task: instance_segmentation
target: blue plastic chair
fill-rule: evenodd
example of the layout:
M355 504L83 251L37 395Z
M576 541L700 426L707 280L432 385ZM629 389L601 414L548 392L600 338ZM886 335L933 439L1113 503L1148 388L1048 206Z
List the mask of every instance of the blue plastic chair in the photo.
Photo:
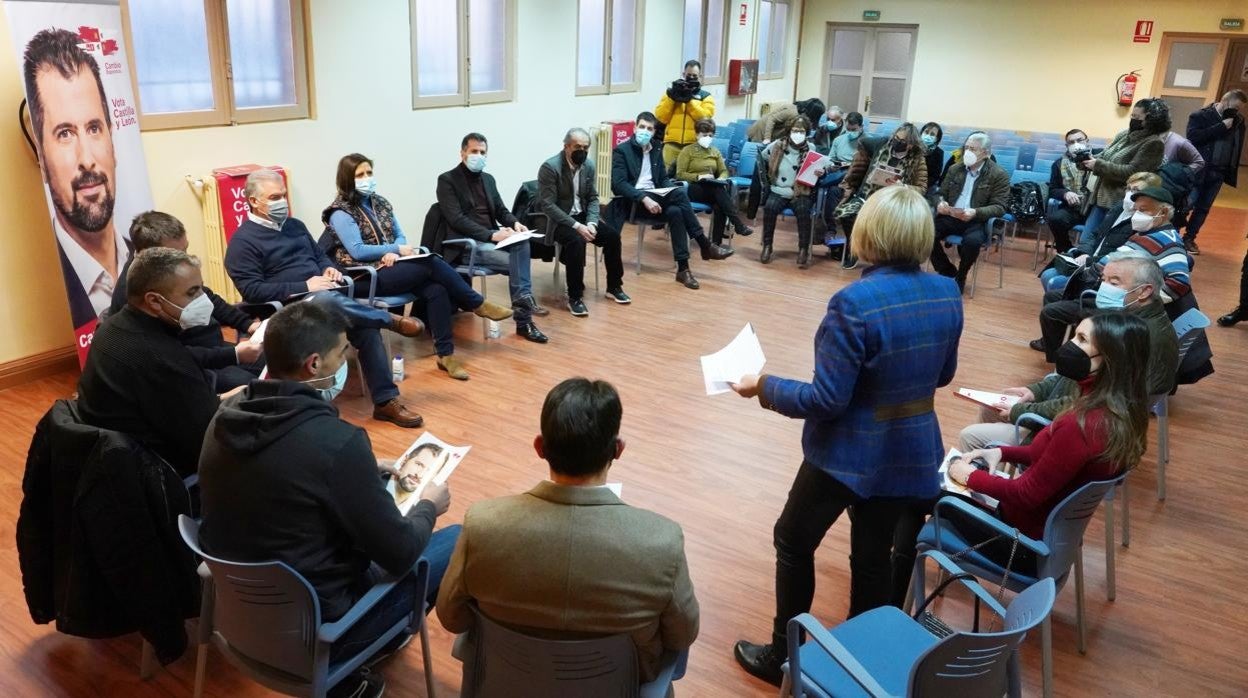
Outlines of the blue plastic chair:
M1047 519L1042 540L1035 540L1019 533L1018 547L1031 551L1037 558L1037 575L1031 576L1013 570L1004 586L1011 591L1020 592L1045 578L1053 579L1059 591L1074 571L1076 591L1077 646L1080 653L1086 653L1082 544L1084 532L1092 516L1111 490L1122 484L1125 475L1109 480L1090 482L1077 489L1054 507ZM970 545L960 533L942 518L942 511L953 508L1012 541L1017 530L967 500L954 496L946 496L937 501L932 518L923 527L916 540L916 551L921 552L935 550L958 556L958 565L969 573L999 585L1006 570L995 561L975 551L968 551ZM1044 695L1048 698L1053 691L1052 668L1051 626L1047 616L1042 626L1042 644ZM911 594L913 599L923 599L925 582L922 565L916 559Z
M279 562L247 563L232 562L206 554L199 545L199 522L184 515L179 517L179 530L187 546L204 560L210 575L201 612L201 633L211 632L212 642L235 667L269 689L289 695L321 698L401 632L420 633L428 696L435 695L426 622L428 563L421 559L416 569L416 603L412 610L361 652L343 661L330 665L329 656L332 646L391 590L398 580L385 581L372 587L343 617L331 623L322 623L318 596L312 586L287 564ZM201 651L196 671L195 696L201 695L206 654Z
M735 172L729 179L739 187L748 188L750 185L757 165L758 155L761 145L757 143L749 142L745 142L742 147L740 159Z
M688 651L663 655L658 677L642 685L638 675L636 649L628 634L580 640L555 640L535 638L505 627L485 616L474 604L472 608L475 622L466 642L463 660L461 698L545 698L549 696L609 696L623 698L662 698L668 695L673 682L684 676Z
M801 614L788 622L788 655L781 695L830 697L881 696L1021 696L1017 649L1028 632L1049 617L1057 593L1052 579L1040 579L1014 598L1006 610L982 586L970 578L948 557L934 550L921 554L918 564L929 558L974 594L976 626L979 621L979 605L985 605L1003 620L1004 628L1001 632L955 631L943 637L895 607L885 606L868 611L826 631L811 614Z

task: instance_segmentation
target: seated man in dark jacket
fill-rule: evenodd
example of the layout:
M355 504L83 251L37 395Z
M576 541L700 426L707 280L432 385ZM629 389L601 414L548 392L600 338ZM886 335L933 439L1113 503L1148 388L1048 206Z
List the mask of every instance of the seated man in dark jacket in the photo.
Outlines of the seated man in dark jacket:
M349 320L348 338L356 349L374 407L373 418L407 428L421 427L423 418L406 407L399 398L399 389L393 381L389 356L379 332L384 327L404 336L418 336L423 329L423 323L416 319L369 307L340 293L343 275L313 239L306 226L299 219L290 218L284 177L273 170L262 169L249 173L245 187L250 212L231 240L224 259L226 270L245 300L255 303L282 302L315 294L317 302L336 306Z
M651 141L658 120L651 112L641 112L636 119L634 136L614 148L612 155L612 191L615 197L608 206L607 223L611 227L622 231L636 205L638 214L666 220L677 269L676 280L692 290L700 286L689 267L688 239L692 238L699 244L703 260L722 260L734 254L732 249L713 244L706 236L693 211L684 187L668 174L660 149L652 146ZM655 191L670 189L662 194Z
M203 292L198 260L177 249L153 248L135 255L127 274L128 304L98 326L78 385L80 413L84 422L96 427L126 433L160 455L184 477L195 472L205 431L219 403L217 394L187 348L177 339L181 328L206 326L211 316L212 304Z
M310 582L319 599L322 623L339 619L377 582L388 576L402 578L393 589L333 645L328 659L331 665L366 648L416 605L414 570L420 557L430 564L428 600L431 607L461 528L457 524L433 533L436 518L447 511L450 495L445 485L426 484L421 499L403 516L383 483L366 431L342 420L329 400L345 382L348 320L331 305L296 302L273 315L265 334L270 380L254 381L240 394L225 402L209 427L199 465L203 520L199 538L205 552L240 562L282 561ZM375 675L342 684L348 690L380 681ZM382 652L394 650L405 639L401 634ZM375 696L375 688L356 694Z
M1065 133L1066 152L1052 164L1050 173L1049 190L1049 199L1058 203L1048 210L1046 220L1053 237L1055 250L1062 251L1069 249L1072 245L1070 234L1071 229L1085 220L1084 210L1088 195L1087 182L1090 172L1079 167L1079 163L1093 156L1086 133L1079 129L1072 129Z
M530 232L503 203L493 176L485 172L488 144L484 135L470 132L461 141L461 164L439 176L437 182L437 203L449 238L470 238L482 243L476 258L477 265L508 275L510 295L517 335L537 343L546 343L549 338L538 329L532 317L549 315L548 310L538 304L533 295L531 281L531 250L527 239L500 250L495 247L514 235ZM468 250L442 250L443 239L437 239L429 247L453 263L467 264Z
M966 277L977 259L990 231L986 227L987 220L1004 214L1010 193L1010 175L991 158L992 153L991 138L986 134L980 133L969 136L963 148L962 161L952 166L942 182L935 218L935 239L931 255L931 262L934 270L944 276L955 278L960 289L965 287ZM942 247L944 239L951 235L962 236L959 246L959 264L955 269Z
M565 134L563 150L543 163L538 172L538 207L547 219L547 235L562 247L562 258L567 274L568 309L576 317L588 316L588 311L583 302L586 246L591 244L602 248L607 270L607 296L620 305L632 302L622 289L623 269L620 232L601 224L599 217L599 197L595 182L596 176L594 164L587 159L590 141L588 132L580 128L572 128Z
M224 392L248 383L259 376L263 368L262 345L247 340L232 346L225 342L222 332L222 325L231 327L241 334L254 334L261 321L252 317L203 286L202 291L211 300L213 308L210 322L202 327L184 328L179 337L203 369L208 371L217 392ZM136 216L130 227L130 237L136 253L154 247L166 247L186 252L188 245L185 229L181 222L171 215L157 211L147 211ZM127 288L125 271L130 267L128 262L114 290L110 313L118 313L126 303Z

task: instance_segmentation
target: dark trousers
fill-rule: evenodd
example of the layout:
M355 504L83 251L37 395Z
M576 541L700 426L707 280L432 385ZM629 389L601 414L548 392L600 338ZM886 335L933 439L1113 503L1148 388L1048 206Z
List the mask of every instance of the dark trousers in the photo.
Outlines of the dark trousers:
M785 507L774 527L774 543L777 557L776 574L776 613L773 623L773 643L782 654L787 651L786 637L788 621L795 616L810 611L815 589L814 555L826 533L844 511L852 505L850 570L851 578L849 618L889 603L891 591L891 573L890 558L896 524L914 500L891 498L860 498L847 487L812 464L803 461L792 485Z
M710 244L692 208L684 186L678 186L662 196L651 193L646 194L663 208L658 217L667 223L674 261L685 262L690 258L688 239L694 239L701 245ZM649 212L639 203L639 213L649 216Z
M1032 550L1021 545L1015 547L1013 532L1006 534L957 509L947 508L941 511L942 526L948 525L958 532L960 538L966 543L968 548L978 545L977 552L1003 568L1008 568L1012 573L1035 577L1038 569L1038 559ZM945 550L946 554L952 555L962 551L954 550ZM1013 550L1013 562L1009 562Z
M812 199L810 195L795 196L791 198L784 198L774 193L769 193L764 205L763 244L768 245L772 244L778 216L786 209L791 208L796 219L798 236L799 250L810 248L812 236L812 226L811 215Z
M826 228L833 229L836 223L834 215L835 208L839 205L844 195L844 191L839 185L847 173L847 169L840 169L833 172L826 174L818 181L817 188L819 195L818 200L822 202L821 211L822 219Z
M375 405L381 405L399 396L399 389L393 382L388 353L379 331L390 326L393 316L388 311L367 306L339 292L322 292L316 294L313 301L333 306L345 315L350 323L347 335L350 345L355 346L371 399Z
M402 618L412 613L417 603L415 567L408 573L332 646L329 660L331 665L354 656L376 640ZM456 524L434 532L430 538L420 558L429 562L429 576L426 597L426 614L433 609L441 582L449 565L449 559L463 527ZM361 594L389 575L373 562L361 584Z
M213 376L215 391L219 393L227 392L237 387L247 385L252 381L258 379L265 365L265 360L261 359L250 364L230 366L205 371Z
M1209 213L1224 181L1225 173L1218 167L1206 167L1197 176L1197 181L1191 194L1192 208L1184 238L1187 242L1195 240Z
M931 263L936 272L945 276L956 277L960 286L964 284L966 278L978 257L985 241L987 232L983 222L977 220L963 221L951 216L936 214L935 219L935 239L931 254ZM959 235L962 239L958 246L959 258L958 266L954 267L943 248L942 241L950 235Z
M412 293L424 299L429 330L434 342L436 352L440 356L446 356L454 353L451 319L455 306L474 311L485 301L442 257L432 256L427 258L398 262L392 266L379 268L376 295L385 296ZM357 297L363 297L367 292L367 285L357 280L355 288Z
M1248 253L1246 253L1241 267L1240 291L1239 296L1239 304L1238 308L1242 311L1248 313Z
M691 201L707 204L712 206L711 240L716 244L722 244L726 224L730 222L735 227L739 229L745 227L745 222L741 217L731 194L731 188L725 184L713 184L701 182L693 182L688 185L688 196Z
M893 531L893 549L891 558L892 582L889 604L902 608L910 584L914 563L917 556L917 538L933 508L935 500L924 500L915 503L905 508L898 520Z
M587 244L592 244L602 249L606 269L608 289L622 289L623 268L620 233L600 221L595 228L596 234L592 243L588 243L580 234L570 227L562 225L556 227L553 234L555 241L562 247L559 261L564 264L567 277L567 291L569 299L578 300L583 298L585 288L584 271L587 260ZM582 213L573 217L583 225L586 221L586 214Z
M1094 300L1090 299L1086 301L1063 299L1063 289L1045 292L1044 303L1039 318L1042 337L1047 361L1051 363L1055 362L1057 350L1064 341L1068 328L1072 325L1091 315L1095 308Z
M1074 226L1083 223L1084 217L1078 210L1062 204L1050 210L1046 217L1047 224L1053 237L1055 250L1064 253L1073 247L1070 237L1070 232Z

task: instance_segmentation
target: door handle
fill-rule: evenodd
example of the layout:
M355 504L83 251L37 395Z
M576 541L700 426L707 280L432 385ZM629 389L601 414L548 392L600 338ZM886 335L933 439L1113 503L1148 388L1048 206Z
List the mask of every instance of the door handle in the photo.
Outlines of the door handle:
M867 94L865 101L864 111L869 112L872 101L871 97Z

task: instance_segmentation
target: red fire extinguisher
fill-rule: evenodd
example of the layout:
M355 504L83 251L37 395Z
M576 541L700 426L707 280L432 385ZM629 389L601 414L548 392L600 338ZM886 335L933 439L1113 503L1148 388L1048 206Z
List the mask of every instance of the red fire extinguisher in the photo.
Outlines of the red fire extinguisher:
M1121 106L1132 106L1135 91L1138 80L1138 69L1127 74L1119 76L1116 85L1117 103Z

